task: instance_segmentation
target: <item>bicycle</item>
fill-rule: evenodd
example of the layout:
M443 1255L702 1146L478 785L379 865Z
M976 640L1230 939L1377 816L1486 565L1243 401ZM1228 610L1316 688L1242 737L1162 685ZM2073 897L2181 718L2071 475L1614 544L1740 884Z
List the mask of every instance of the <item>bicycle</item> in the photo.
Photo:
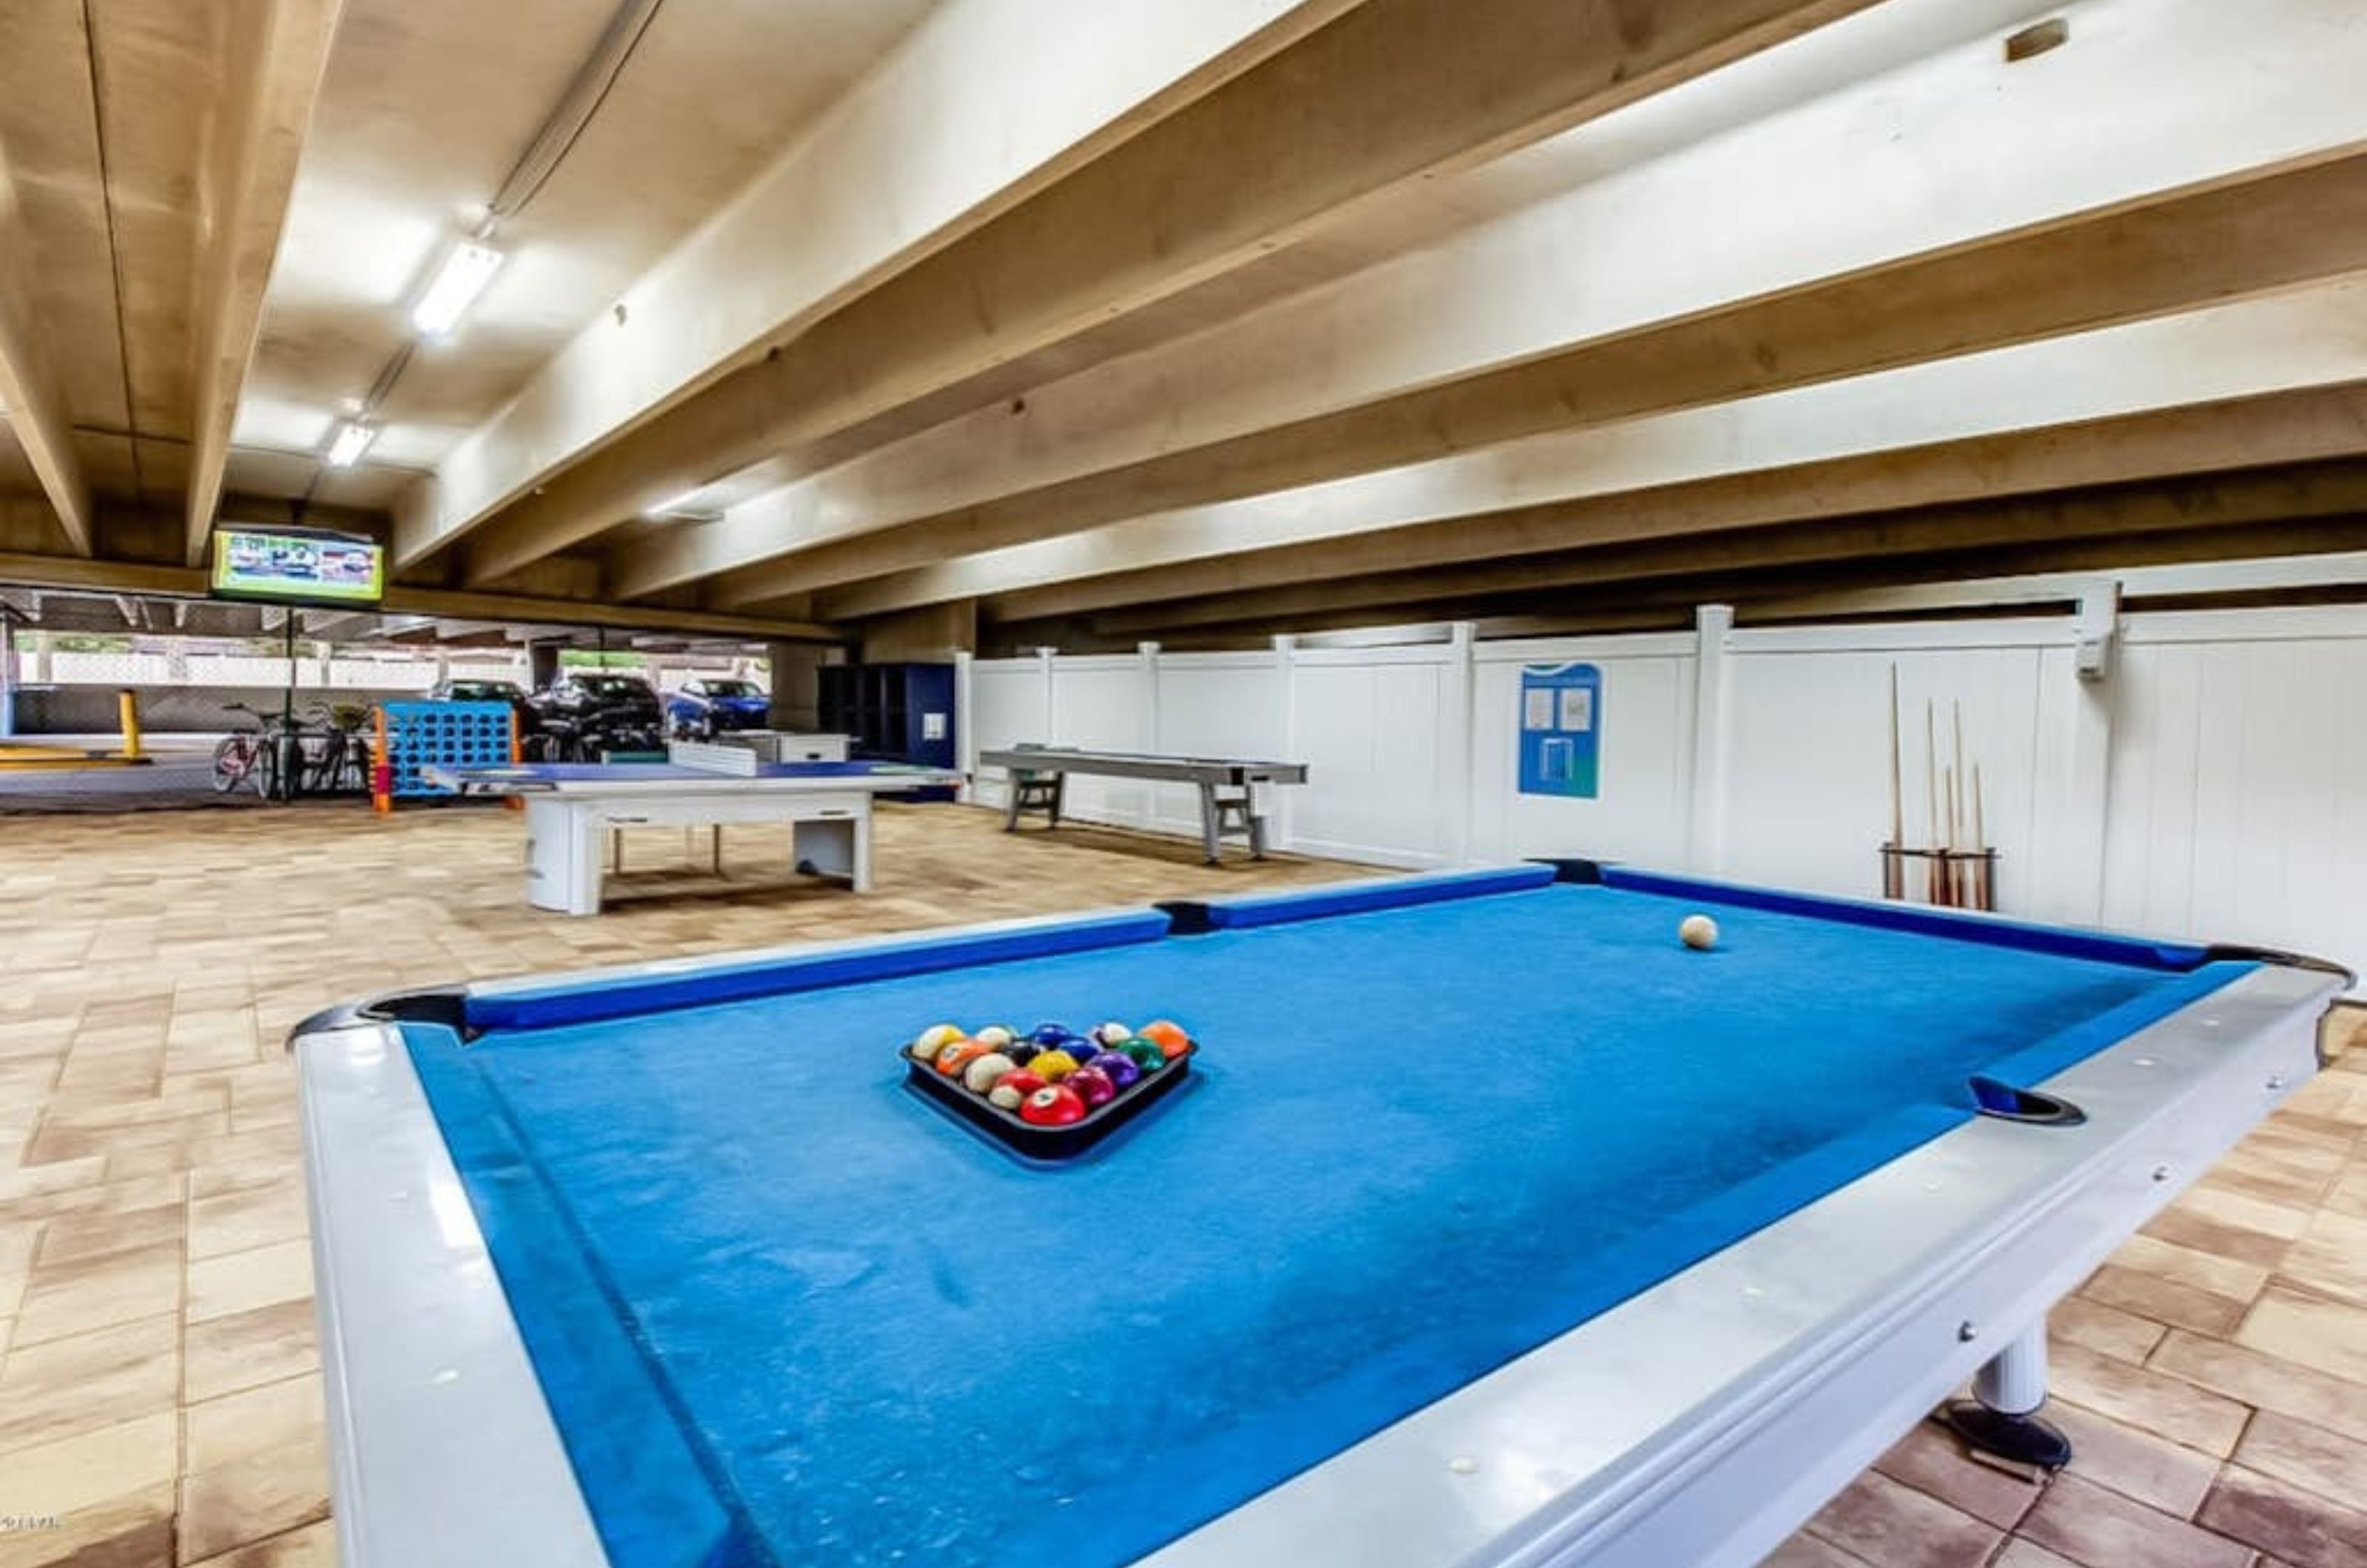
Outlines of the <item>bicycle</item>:
M251 783L259 795L267 799L276 796L280 747L267 743L272 728L284 726L281 716L236 702L224 705L227 712L244 715L255 721L254 730L236 729L218 743L212 754L212 785L217 793L231 794Z
M368 789L370 765L368 741L364 732L370 710L357 705L311 705L305 711L309 725L241 703L230 703L225 709L252 717L256 728L236 730L218 743L213 755L213 786L225 795L251 784L265 799L289 799L299 794L328 794Z

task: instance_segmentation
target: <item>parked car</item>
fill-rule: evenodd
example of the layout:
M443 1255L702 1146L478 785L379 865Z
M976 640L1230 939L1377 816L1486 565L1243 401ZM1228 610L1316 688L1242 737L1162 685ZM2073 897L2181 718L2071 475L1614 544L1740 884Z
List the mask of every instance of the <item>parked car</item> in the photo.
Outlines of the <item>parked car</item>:
M657 693L639 675L595 670L564 672L555 682L527 699L537 720L527 750L536 760L592 761L611 751L658 751L663 748L663 713Z
M685 682L666 702L666 714L670 732L677 738L705 739L718 733L764 728L769 718L770 700L767 694L749 681L727 678L695 678Z
M447 679L437 682L427 693L429 702L505 703L511 707L514 728L522 748L531 749L531 739L538 727L538 717L523 686L501 680Z

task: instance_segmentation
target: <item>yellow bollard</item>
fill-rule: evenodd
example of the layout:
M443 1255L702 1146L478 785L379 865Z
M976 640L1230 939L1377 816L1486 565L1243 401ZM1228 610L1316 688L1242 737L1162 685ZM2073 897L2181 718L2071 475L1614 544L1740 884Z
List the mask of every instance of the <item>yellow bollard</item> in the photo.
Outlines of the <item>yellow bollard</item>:
M131 689L125 688L119 691L119 723L122 734L122 757L127 761L139 761L142 757L142 738L139 720L137 694Z

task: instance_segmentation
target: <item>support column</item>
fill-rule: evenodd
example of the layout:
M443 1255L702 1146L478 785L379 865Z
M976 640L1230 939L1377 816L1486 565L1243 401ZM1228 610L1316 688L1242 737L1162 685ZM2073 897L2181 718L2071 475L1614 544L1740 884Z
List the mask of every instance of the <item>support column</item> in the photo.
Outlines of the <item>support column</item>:
M770 728L796 732L813 732L820 728L820 673L827 650L818 644L774 642L766 644Z
M1448 827L1444 843L1441 847L1449 864L1468 864L1472 834L1472 778L1474 770L1476 693L1476 622L1461 621L1451 625L1443 747L1439 761L1447 770L1441 787L1442 808Z
M17 732L16 718L16 701L19 683L15 624L12 614L6 604L0 604L0 739L13 738Z
M962 804L974 804L980 747L975 729L974 677L975 653L963 649L955 655L954 721L956 742L956 766L964 777L956 797Z
M1708 604L1696 607L1697 646L1687 866L1694 874L1717 874L1724 870L1727 855L1727 784L1730 725L1730 641L1735 613L1729 605Z
M1272 637L1277 681L1275 731L1277 743L1274 761L1301 761L1297 741L1294 667L1297 637L1290 635L1277 635ZM1303 789L1319 786L1319 779L1311 772L1308 784L1276 789L1270 821L1270 844L1286 852L1294 846L1295 799Z
M2016 914L2056 923L2092 925L2102 920L2113 715L2119 591L2117 581L2101 581L2084 589L2070 626L2069 646L2044 649L2041 653L2035 811L2032 852L2019 878L2008 866L1999 867L2000 907Z
M561 645L554 641L538 641L527 644L527 655L531 685L536 690L546 688L558 679Z

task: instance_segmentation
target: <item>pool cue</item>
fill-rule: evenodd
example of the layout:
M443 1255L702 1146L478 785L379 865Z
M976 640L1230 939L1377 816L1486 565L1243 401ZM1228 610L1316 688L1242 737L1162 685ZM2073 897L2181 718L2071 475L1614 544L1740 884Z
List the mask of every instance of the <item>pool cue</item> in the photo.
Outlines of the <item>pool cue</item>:
M1943 771L1943 796L1945 804L1945 839L1940 850L1941 862L1946 868L1946 901L1949 907L1962 907L1962 890L1956 854L1958 841L1957 824L1959 812L1958 789L1955 769L1953 763Z
M1886 898L1904 899L1905 894L1901 744L1897 665L1894 660L1889 669L1889 774L1890 833L1883 867L1883 886Z
M1975 762L1972 772L1972 809L1974 849L1979 852L1976 909L1988 910L1994 908L1990 874L1992 864L1985 830L1981 775L1978 764Z
M1945 904L1946 867L1944 857L1940 853L1941 833L1941 779L1936 750L1936 706L1933 699L1927 698L1927 795L1929 843L1931 847L1927 852L1927 903Z

